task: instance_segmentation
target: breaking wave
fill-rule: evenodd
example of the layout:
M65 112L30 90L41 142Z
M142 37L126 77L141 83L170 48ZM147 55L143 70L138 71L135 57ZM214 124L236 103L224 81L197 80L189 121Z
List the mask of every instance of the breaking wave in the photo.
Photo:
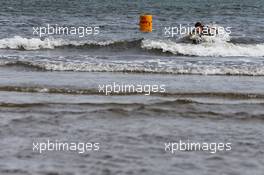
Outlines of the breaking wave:
M43 39L37 38L24 38L20 36L16 36L12 38L5 38L0 40L0 49L5 49L26 50L30 50L49 49L53 49L63 47L69 47L84 48L105 47L111 46L118 47L132 47L136 45L140 46L140 41L141 43L142 39L138 39L129 41L94 41L90 40L88 41L84 40L80 41L74 40L65 40L60 38L54 39L56 38L47 38Z
M229 57L227 56L236 57L264 57L264 43L252 44L246 44L227 42L205 42L197 45L171 41L165 40L159 40L137 39L126 40L120 41L89 41L84 40L80 41L74 40L66 40L59 38L47 38L43 39L37 38L24 38L20 36L16 36L12 38L5 38L0 40L0 49L30 50L49 49L73 47L76 48L95 48L99 47L124 48L130 49L135 48L150 50L160 50L160 53L164 52L168 52L176 55L195 56L218 57Z
M109 60L111 61L102 62L102 60L91 59L93 60L74 62L67 60L62 61L46 60L14 60L0 59L0 67L8 67L12 66L17 67L23 67L29 69L33 71L39 70L40 71L63 71L86 72L114 72L137 73L147 73L170 74L176 74L199 75L226 75L249 76L264 76L264 62L258 62L254 63L250 62L244 62L240 64L232 61L213 63L207 62L179 61L163 61L158 59L154 60L128 61L122 61L124 62Z
M228 42L221 42L211 43L213 42L207 43L207 42L199 44L193 45L195 44L177 43L170 41L147 40L143 40L142 43L142 48L149 49L157 49L162 51L163 52L168 52L172 53L176 55L197 56L218 57L263 57L264 55L264 44L235 44Z

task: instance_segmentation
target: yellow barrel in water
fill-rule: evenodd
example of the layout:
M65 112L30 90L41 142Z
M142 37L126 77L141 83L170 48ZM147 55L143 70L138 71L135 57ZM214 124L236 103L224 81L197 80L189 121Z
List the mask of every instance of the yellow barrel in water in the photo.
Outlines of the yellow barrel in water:
M142 15L140 17L140 24L139 22L140 27L140 31L143 32L152 32L152 15L146 14Z

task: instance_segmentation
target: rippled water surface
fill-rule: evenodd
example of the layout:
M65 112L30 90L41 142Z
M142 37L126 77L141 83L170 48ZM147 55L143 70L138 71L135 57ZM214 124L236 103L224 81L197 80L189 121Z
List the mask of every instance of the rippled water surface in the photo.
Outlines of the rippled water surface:
M232 175L262 175L264 171L264 134L264 124L264 39L263 35L264 17L264 4L262 0L242 1L217 0L187 1L87 1L83 0L69 1L9 0L11 1L0 1L0 69L0 174L80 175L85 174L128 174L172 174L203 175L207 174ZM197 20L233 28L228 40L208 42L196 45L182 41L181 35L171 38L164 37L164 26L193 25ZM41 154L32 151L32 142L49 140L54 141L100 142L100 151L81 154L74 152L46 152ZM46 26L48 24L62 26L99 26L100 35L84 37L57 35L34 36L32 27ZM173 154L165 151L164 143L183 141L217 143L232 143L232 151L219 151L214 154L204 151L178 151ZM166 92L147 95L143 93L113 93L107 96L97 90L100 85L111 85L114 83L118 84L165 85ZM145 12L153 14L153 32L148 34L138 32L138 16Z

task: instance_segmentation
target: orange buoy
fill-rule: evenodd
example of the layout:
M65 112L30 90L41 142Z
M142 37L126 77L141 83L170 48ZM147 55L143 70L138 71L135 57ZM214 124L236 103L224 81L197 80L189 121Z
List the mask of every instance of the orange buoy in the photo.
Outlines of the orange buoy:
M140 17L140 25L139 23L140 27L140 31L143 32L152 32L152 15L146 14L142 15Z

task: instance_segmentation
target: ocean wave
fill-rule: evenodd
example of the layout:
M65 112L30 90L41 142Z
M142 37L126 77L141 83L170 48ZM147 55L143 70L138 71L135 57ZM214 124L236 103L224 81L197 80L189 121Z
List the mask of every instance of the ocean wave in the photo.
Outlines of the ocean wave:
M195 56L217 57L264 57L264 44L235 44L228 42L220 42L212 43L214 42L207 43L207 42L199 44L193 45L195 44L177 43L171 41L155 40L143 40L142 43L142 48L144 48L150 50L160 50L163 52L168 52L172 53L176 55Z
M59 105L71 105L90 106L95 106L100 107L98 106L104 107L102 106L115 107L128 107L137 106L139 107L143 105L168 105L179 104L183 104L200 103L196 101L189 99L178 99L174 100L170 100L170 101L165 100L161 102L154 102L146 104L146 103L138 103L130 102L132 103L113 102L87 102L83 102L79 103L79 102L74 103L70 102L48 102L22 103L12 103L0 102L0 107L4 107L13 108L18 107L22 108L37 107L41 107ZM112 109L114 108L109 108Z
M133 39L129 40L111 41L112 40L105 41L81 40L83 41L71 40L67 40L60 38L54 39L56 38L47 38L43 39L37 38L24 38L20 36L15 36L12 38L8 38L0 39L0 49L5 49L26 50L31 50L48 49L52 49L65 47L84 48L88 48L107 47L111 47L132 48L137 45L139 47L142 40L143 39Z
M207 103L189 99L178 99L174 100L165 100L161 102L147 103L123 103L119 102L89 103L73 103L69 102L61 103L52 103L47 102L35 103L0 103L0 110L6 112L12 110L12 114L16 113L26 112L43 113L48 115L53 114L62 114L63 117L68 114L72 115L88 113L91 114L101 114L105 113L117 116L117 115L128 116L134 117L136 113L158 114L163 116L165 113L167 117L168 116L190 118L202 118L219 119L230 118L244 121L253 120L263 121L263 112L253 113L250 111L246 111L241 108L236 104L231 105L235 108L233 113L220 110L208 110L208 105L214 105L215 107L228 105L230 108L230 104ZM28 123L28 120L32 121L33 118L31 116L23 119L17 118L12 120L15 124ZM257 103L251 104L246 103L243 105L254 105L255 108L261 109L264 103ZM64 109L67 108L74 109L77 107L78 110L69 111ZM190 105L192 110L187 110ZM79 116L83 119L85 115ZM175 106L180 106L180 108L175 108ZM53 111L54 107L56 107L56 111ZM62 109L59 112L58 109Z
M0 86L0 91L14 92L35 93L49 93L54 94L85 95L104 95L105 97L105 93L100 93L97 88L83 89L64 87L52 87L30 86ZM240 100L249 99L259 99L263 100L264 98L264 94L258 93L243 93L221 92L167 92L165 93L154 93L150 95L155 96L169 97L184 98L189 98L187 97L194 98L215 98L234 99L242 99ZM142 95L146 94L144 92L140 93L130 92L126 92L122 93L112 93L111 95L121 96L126 95ZM182 103L189 103L189 100L183 100Z
M65 44L65 41L64 41L60 39L46 39L42 40L39 38L23 38L19 36L16 36L12 38L5 38L0 40L0 48L3 49L12 49L25 50L29 50L48 49L53 49L56 47L61 46Z
M187 43L175 42L167 40L159 40L139 39L121 40L113 41L115 40L101 41L83 40L79 41L75 40L68 40L60 38L47 38L43 39L37 38L24 38L20 36L16 36L12 38L5 38L0 40L0 49L32 50L46 49L65 48L78 48L82 49L89 48L93 48L108 47L118 49L116 48L125 49L133 49L135 48L148 50L153 51L158 50L160 54L167 52L175 55L194 56L219 57L264 57L264 43L254 44L243 44L221 41L223 42L209 42L210 40L206 42L196 45Z
M103 62L102 60L98 60L91 58L89 58L93 60L74 62L66 60L65 61L45 60L20 60L8 59L4 58L0 60L0 66L5 67L11 67L9 66L20 67L20 66L37 71L35 70L46 71L64 71L87 72L113 72L136 73L147 73L170 74L176 74L199 75L223 75L246 76L264 76L264 66L262 62L258 62L254 63L250 62L237 63L233 62L224 62L218 63L212 62L203 62L205 63L182 61L184 62L170 61L164 61L157 59L158 60L125 61L121 62L112 60Z

